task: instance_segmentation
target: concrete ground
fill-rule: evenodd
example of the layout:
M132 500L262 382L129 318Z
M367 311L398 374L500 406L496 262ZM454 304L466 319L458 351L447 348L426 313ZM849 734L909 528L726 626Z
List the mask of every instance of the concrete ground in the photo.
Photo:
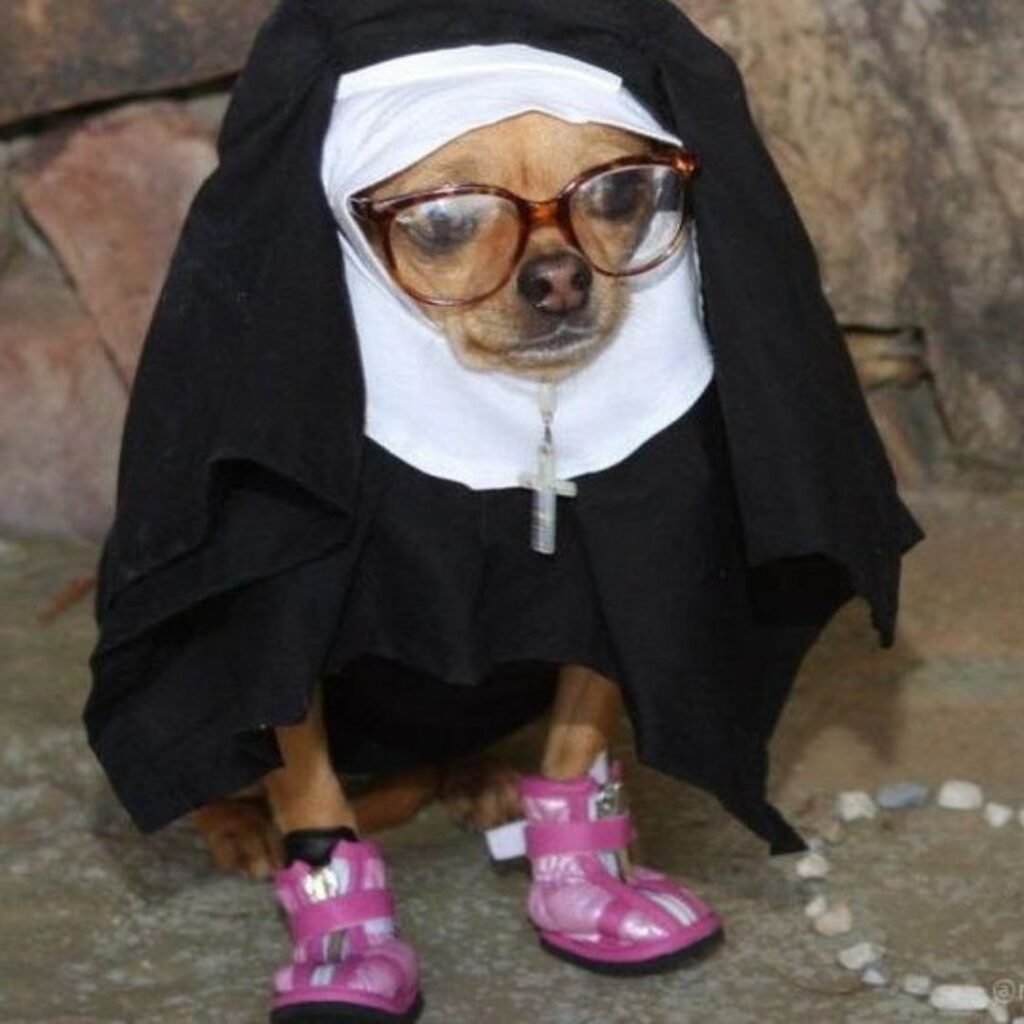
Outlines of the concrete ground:
M774 858L704 793L644 770L633 769L631 795L647 862L689 879L725 918L728 941L704 961L653 981L603 979L576 971L539 952L522 912L526 876L492 871L477 837L457 830L438 807L383 838L393 870L403 928L422 952L427 1024L650 1024L801 1024L805 1022L883 1024L936 1018L936 1012L893 986L872 990L835 963L835 951L862 938L880 942L893 972L922 971L943 981L1024 986L1024 828L1016 821L995 830L976 812L954 812L931 806L854 824L829 854L833 868L827 884L796 880L793 855ZM187 825L179 823L150 838L138 836L109 792L84 740L79 718L88 683L86 659L94 639L89 596L46 628L34 616L71 577L92 573L97 552L92 545L19 539L0 551L0 829L0 1022L244 1024L263 1021L268 976L287 951L268 885L219 875ZM934 784L952 776L977 781L991 798L1021 808L1024 796L1024 493L977 495L946 490L907 496L931 536L906 561L900 639L889 652L878 649L859 602L844 609L808 660L773 744L773 798L786 815L809 830L838 791L912 778ZM853 904L854 931L827 940L812 932L802 906L821 887Z

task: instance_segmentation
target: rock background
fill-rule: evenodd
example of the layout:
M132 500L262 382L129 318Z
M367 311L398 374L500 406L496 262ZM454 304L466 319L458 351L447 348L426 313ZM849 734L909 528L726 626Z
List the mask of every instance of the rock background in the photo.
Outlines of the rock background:
M74 535L98 540L112 519L120 436L141 344L180 226L196 189L216 164L209 123L180 103L151 102L126 105L45 131L22 152L6 176L7 189L18 197L17 209L9 219L7 265L0 282L0 523L23 532Z
M826 288L844 324L874 412L902 483L914 485L948 479L975 484L1024 479L1024 65L1024 23L1017 0L676 0L704 29L739 60L755 114L820 252ZM80 0L70 9L54 0L11 0L0 8L0 228L0 522L18 531L102 536L111 516L119 431L139 347L184 210L215 158L211 142L225 102L224 85L100 111L52 112L215 80L237 69L269 1L227 0L214 8L194 0Z
M0 124L91 102L202 82L234 72L243 60L257 26L275 4L271 0L133 0L5 0L0 6Z
M126 385L133 379L140 349L179 230L198 186L216 167L216 156L209 131L179 104L154 102L121 106L75 125L45 134L19 164L12 178L24 209L45 234L98 327L107 350Z
M746 76L752 107L818 246L830 296L843 322L881 326L916 325L923 329L940 405L961 453L1016 469L1024 466L1024 13L1019 0L681 0L680 6L737 58Z

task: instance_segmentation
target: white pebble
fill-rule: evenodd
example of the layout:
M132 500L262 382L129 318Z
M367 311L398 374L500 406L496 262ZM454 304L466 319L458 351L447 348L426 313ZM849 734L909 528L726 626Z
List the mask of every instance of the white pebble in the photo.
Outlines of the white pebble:
M797 876L804 879L811 879L824 878L829 872L829 862L821 853L811 852L802 857L797 863L795 868Z
M846 791L839 794L836 801L836 813L841 820L847 823L862 819L873 819L877 813L877 808L870 794L864 791Z
M815 931L824 936L831 937L847 933L851 930L853 922L851 909L846 902L840 902L815 918L813 924Z
M904 976L902 983L902 990L906 993L915 996L927 996L931 990L932 986L932 981L927 975L915 974L909 974Z
M983 792L980 786L964 780L947 780L940 788L937 799L938 805L943 808L959 810L972 810L981 808L984 802Z
M809 901L806 905L804 909L806 916L813 919L818 917L825 913L828 908L827 898L823 895L819 894Z
M940 984L933 988L929 997L930 1004L933 1008L943 1010L968 1011L984 1010L988 1008L990 1000L988 995L983 987L975 985L947 984Z
M887 784L876 791L875 798L878 806L884 809L891 810L909 809L923 806L927 801L929 790L927 786L921 783L911 781Z
M837 959L840 965L850 970L860 971L881 958L883 951L877 944L865 941L843 949L837 955Z
M863 970L861 977L863 982L867 985L874 987L882 987L888 985L890 979L884 968L877 964L871 964Z
M989 825L995 828L999 828L1003 827L1013 819L1014 813L1012 808L1006 805L994 802L990 802L985 805L984 812L984 816Z

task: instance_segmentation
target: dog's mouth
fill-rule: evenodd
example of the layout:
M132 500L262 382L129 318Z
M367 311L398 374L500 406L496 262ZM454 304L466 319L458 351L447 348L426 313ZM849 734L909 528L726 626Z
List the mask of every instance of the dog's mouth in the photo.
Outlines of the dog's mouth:
M554 362L561 363L572 359L593 345L597 339L597 334L592 325L574 325L563 321L556 328L541 335L529 338L506 349L504 353L505 357L517 362L536 364Z

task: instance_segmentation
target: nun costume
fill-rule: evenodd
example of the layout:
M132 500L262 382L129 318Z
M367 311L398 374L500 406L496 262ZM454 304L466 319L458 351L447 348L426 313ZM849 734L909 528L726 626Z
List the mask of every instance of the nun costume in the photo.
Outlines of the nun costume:
M803 657L836 610L856 595L867 599L882 646L893 643L901 557L923 534L904 505L820 281L816 257L793 204L752 122L736 65L665 0L283 0L262 30L237 86L219 141L220 164L191 207L143 349L122 438L116 514L99 559L92 689L84 713L89 740L123 804L146 833L281 766L272 726L298 722L319 679L338 770L369 772L472 752L543 713L551 701L557 664L587 664L621 685L641 762L710 791L777 854L806 848L802 839L766 799L767 745ZM348 198L468 130L532 108L571 121L604 121L699 154L688 239L668 262L635 280L629 316L608 350L553 391L518 377L465 369L417 305L394 284L351 217ZM554 548L534 530L544 418L552 425L557 519Z

